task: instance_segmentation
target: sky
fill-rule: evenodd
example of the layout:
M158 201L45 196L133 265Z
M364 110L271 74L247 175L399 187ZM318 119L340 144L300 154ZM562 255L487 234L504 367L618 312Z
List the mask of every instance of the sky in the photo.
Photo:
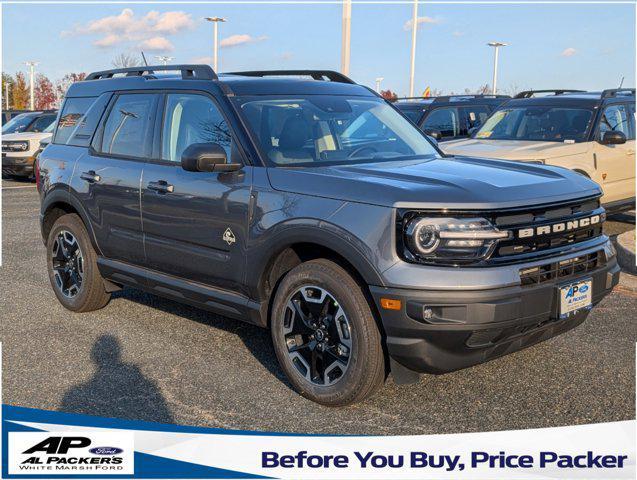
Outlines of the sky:
M341 5L332 3L318 4L101 4L96 2L91 4L5 4L2 8L2 69L6 72L26 71L25 60L39 61L38 70L54 81L71 72L87 72L112 68L111 62L118 54L144 51L150 63L158 63L154 55L171 55L174 63L211 62L213 40L212 25L202 19L205 15L227 17L227 22L220 25L219 71L266 69L340 69L341 49ZM420 94L428 86L446 93L473 90L492 81L493 49L485 45L490 41L506 42L510 46L500 49L498 84L499 93L532 88L573 88L591 90L617 87L624 75L624 86L635 87L635 4L429 4L422 0L419 5L416 57L415 93ZM352 8L350 76L356 81L374 87L376 77L384 77L381 86L404 96L409 91L412 4L354 4Z

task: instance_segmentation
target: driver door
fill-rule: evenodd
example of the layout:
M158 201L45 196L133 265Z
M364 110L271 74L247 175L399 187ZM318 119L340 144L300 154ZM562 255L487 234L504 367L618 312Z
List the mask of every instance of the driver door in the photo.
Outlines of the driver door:
M634 118L627 104L612 104L606 106L600 117L599 124L597 129L594 153L597 159L597 167L604 192L603 202L608 203L627 199L635 196L635 137ZM612 130L622 132L626 137L626 143L617 145L604 145L600 143L604 132Z

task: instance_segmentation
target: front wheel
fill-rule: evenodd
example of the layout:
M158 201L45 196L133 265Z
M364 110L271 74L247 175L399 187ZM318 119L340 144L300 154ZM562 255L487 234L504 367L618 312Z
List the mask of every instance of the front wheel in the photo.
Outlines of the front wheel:
M272 309L271 324L271 335L279 362L293 386L300 394L318 403L330 406L342 406L358 402L372 395L384 382L385 366L381 336L368 302L359 284L343 269L333 262L325 259L319 259L304 263L296 267L285 276L277 290Z

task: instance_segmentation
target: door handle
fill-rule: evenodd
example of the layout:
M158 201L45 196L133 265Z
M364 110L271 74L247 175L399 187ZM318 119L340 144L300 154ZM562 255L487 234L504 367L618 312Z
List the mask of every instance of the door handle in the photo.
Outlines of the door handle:
M627 151L627 155L633 155L635 154L635 150L633 149Z
M95 183L100 182L101 178L95 171L91 170L90 171L81 173L80 178L88 182L89 183Z
M163 180L153 182L149 182L148 187L149 190L152 190L162 194L169 193L173 193L174 189L174 186L170 184Z

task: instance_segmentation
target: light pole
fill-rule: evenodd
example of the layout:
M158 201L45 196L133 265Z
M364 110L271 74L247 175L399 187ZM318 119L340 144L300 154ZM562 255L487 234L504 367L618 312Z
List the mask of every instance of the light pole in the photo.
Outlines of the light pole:
M492 93L495 95L497 92L497 82L498 62L498 58L499 48L509 45L501 42L489 42L487 45L494 48L494 67L493 74Z
M206 20L214 24L214 40L213 63L213 70L216 72L218 69L218 23L228 21L224 18L220 17L205 17L205 21Z
M414 96L414 88L415 66L415 61L416 43L418 23L418 0L413 0L413 5L412 36L411 55L410 85L409 90L409 96L412 97Z
M374 80L376 80L376 92L379 93L380 93L380 85L382 81L383 79L384 81L384 77L378 77Z
M5 101L6 109L9 110L9 82L5 82Z
M30 67L30 110L34 110L35 109L34 88L34 70L36 65L37 67L38 63L39 62L30 61L25 62L25 64Z
M163 63L164 66L166 66L168 62L174 59L174 57L157 55L154 57L156 58Z
M351 0L343 0L342 23L342 41L341 64L341 72L345 75L349 75L350 59L351 24Z

